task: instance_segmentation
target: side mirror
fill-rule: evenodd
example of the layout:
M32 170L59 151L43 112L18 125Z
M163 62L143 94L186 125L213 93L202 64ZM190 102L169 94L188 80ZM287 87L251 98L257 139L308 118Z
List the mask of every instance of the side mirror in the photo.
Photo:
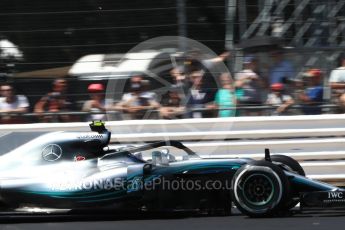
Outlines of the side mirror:
M146 175L151 174L153 166L152 168L152 164L148 164L150 163L146 164L143 166L143 174Z

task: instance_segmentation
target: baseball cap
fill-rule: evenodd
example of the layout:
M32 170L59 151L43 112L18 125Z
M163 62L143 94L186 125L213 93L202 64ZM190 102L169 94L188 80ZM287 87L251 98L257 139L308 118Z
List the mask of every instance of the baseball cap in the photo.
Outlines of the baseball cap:
M90 84L88 87L88 91L91 92L99 92L104 91L104 86L102 84L98 83L92 83L94 84Z
M244 64L248 64L253 62L255 59L256 58L252 55L247 55L249 56L245 56L243 62Z
M322 75L322 71L319 69L311 69L307 71L304 73L305 78L306 77L318 77Z
M282 91L284 89L284 85L281 83L275 83L270 86L272 91Z

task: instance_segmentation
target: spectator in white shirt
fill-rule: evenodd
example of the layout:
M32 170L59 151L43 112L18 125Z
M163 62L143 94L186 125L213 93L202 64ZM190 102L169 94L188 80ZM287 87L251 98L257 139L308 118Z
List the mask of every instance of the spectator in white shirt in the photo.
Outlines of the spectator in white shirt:
M330 86L332 90L332 99L339 105L343 112L345 111L345 53L343 53L339 58L339 67L331 71L329 82L330 82Z
M125 118L134 119L143 119L150 118L152 111L159 108L160 104L156 101L156 97L154 93L147 90L149 82L143 80L142 76L137 75L132 77L130 81L131 83L130 88L130 92L123 95L121 101L116 104L114 108L116 110L124 112Z
M112 101L108 99L105 98L105 94L104 89L105 91L103 84L99 83L93 83L88 86L88 91L90 96L90 100L85 101L85 102L82 108L82 111L86 112L90 112L94 114L90 114L87 118L87 121L96 120L106 120L107 118L105 113L108 108L112 105Z
M294 104L294 101L292 97L284 92L284 85L281 83L275 83L271 85L271 91L272 91L268 96L266 103L266 104L278 107L272 112L271 116L272 115L286 115L288 114L287 111L290 106Z
M6 84L1 86L1 90L0 107L0 112L2 116L1 118L3 123L23 123L24 119L16 114L20 113L24 113L28 112L29 104L27 97L23 95L15 95L14 90L12 86L8 84Z

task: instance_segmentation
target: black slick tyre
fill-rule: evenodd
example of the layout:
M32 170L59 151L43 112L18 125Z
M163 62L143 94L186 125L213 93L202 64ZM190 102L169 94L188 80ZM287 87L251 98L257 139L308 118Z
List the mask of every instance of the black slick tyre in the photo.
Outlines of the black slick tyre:
M287 178L282 169L273 163L265 161L255 161L241 167L235 174L232 181L232 189L233 201L237 207L242 213L252 217L264 217L273 216L285 207L286 202L289 200L289 183Z

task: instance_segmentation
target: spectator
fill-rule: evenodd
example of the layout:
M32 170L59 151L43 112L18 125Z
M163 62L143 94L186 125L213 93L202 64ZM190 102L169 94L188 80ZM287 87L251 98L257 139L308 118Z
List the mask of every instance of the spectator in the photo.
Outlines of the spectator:
M104 91L104 87L102 84L98 83L93 83L95 84L91 84L88 86L88 90L91 99L85 102L82 108L82 111L87 112L96 113L90 115L87 120L106 120L106 115L105 113L107 108L111 105L110 101L105 99Z
M25 121L22 116L12 114L12 115L8 113L15 113L15 114L28 112L29 104L27 97L23 95L16 95L14 91L12 86L8 84L6 84L1 86L1 90L0 107L0 112L2 116L1 119L2 119L2 123L24 123Z
M173 85L176 86L184 86L185 84L186 76L184 72L182 67L178 66L180 67L175 67L170 70L170 74L172 78L173 82Z
M273 59L273 66L270 68L269 73L269 81L271 85L275 83L281 83L285 84L294 79L295 75L295 72L293 66L288 60L284 59L284 55L282 49L278 51L272 52L271 55Z
M281 83L275 83L271 85L271 89L272 93L269 94L267 99L266 104L278 107L272 112L272 115L288 115L288 111L287 111L290 106L294 104L294 101L292 97L284 92L284 85Z
M115 105L115 109L124 112L129 115L130 119L142 119L149 115L151 115L146 112L149 112L160 107L159 103L155 100L155 95L153 92L145 91L145 87L147 87L148 82L144 82L141 76L133 76L131 79L130 92L123 95L121 101Z
M236 98L235 102L236 106L239 105L240 105L240 103L243 99L244 93L244 89L243 91L242 84L244 83L240 82L235 82L234 89L235 87L235 98ZM237 109L236 108L235 116L241 116L241 111Z
M173 84L172 85L175 89L179 90L179 93L187 94L189 87L188 81L187 80L186 75L183 70L183 67L175 67L170 70L170 76L171 74Z
M321 84L322 74L322 73L320 69L309 69L304 75L304 76L306 80L306 87L303 92L302 92L298 95L298 99L303 103L302 110L304 114L309 115L322 114L322 109L317 105L321 105L323 101L323 88Z
M152 101L157 101L157 96L155 92L151 91L151 87L150 82L149 80L144 80L142 79L141 83L142 97L146 98Z
M236 112L235 110L231 110L228 108L233 108L236 106L236 102L234 93L234 89L232 85L232 80L230 74L226 73L223 73L220 77L221 86L222 88L217 91L215 98L215 102L216 108L220 109L219 110L218 113L218 117L231 117L235 116Z
M35 113L40 114L44 113L45 112L55 113L60 112L66 112L70 110L71 103L67 100L66 91L67 87L67 83L66 80L62 79L57 79L53 81L52 92L50 92L46 95L41 98L36 104L34 110ZM40 115L40 119L45 122L66 122L71 121L71 119L69 115L54 115L44 116Z
M168 91L168 98L167 98L161 102L162 106L159 111L160 113L160 117L164 119L168 119L181 118L185 110L185 107L180 105L182 101L178 91L179 90L173 89Z
M198 50L193 50L188 53L185 62L186 73L191 73L195 71L199 71L202 70L206 72L208 70L212 68L216 65L221 62L223 62L228 59L231 55L230 51L226 51L221 54L220 55L210 59L201 59L202 55Z
M194 72L198 72L198 71L203 73L203 83L204 85L200 87L206 90L207 88L209 98L213 98L215 95L217 87L217 84L214 77L213 73L216 72L218 76L219 72L219 68L216 66L220 64L219 63L223 62L231 56L230 52L227 51L213 58L205 59L203 59L203 54L197 51L191 51L187 56L185 63L185 72L189 75L190 75ZM193 82L190 83L193 84Z
M188 117L193 118L200 118L209 116L209 112L207 111L201 111L204 109L213 109L214 106L210 104L207 104L213 101L212 95L209 90L202 87L203 85L203 77L204 73L201 69L200 71L193 71L190 75L189 77L192 84L192 86L187 96L186 102L187 108L192 110L191 111L188 115Z
M209 69L211 68L218 63L223 62L229 58L230 58L231 54L229 51L226 51L224 52L218 56L214 58L210 59L203 60L202 62L205 67Z
M339 58L339 67L331 71L329 82L330 82L330 86L332 90L332 98L339 106L343 113L345 110L345 53L343 53Z
M235 84L238 89L236 90L243 89L243 94L240 100L240 104L246 106L261 106L263 103L263 97L262 93L264 84L264 80L255 72L257 67L257 61L254 56L246 56L243 63L244 65L244 69L235 75ZM248 115L257 115L261 113L250 111L252 110L247 110L245 114Z

